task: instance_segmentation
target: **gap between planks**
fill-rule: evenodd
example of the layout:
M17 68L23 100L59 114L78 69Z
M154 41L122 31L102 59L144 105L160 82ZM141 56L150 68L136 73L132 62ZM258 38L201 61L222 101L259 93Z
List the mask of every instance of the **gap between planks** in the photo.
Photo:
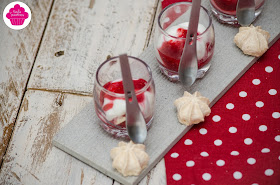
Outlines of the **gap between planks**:
M70 94L80 96L88 96L92 97L93 96L92 93L90 93L82 91L70 91L66 90L52 89L36 88L27 88L27 90L43 91L57 93Z
M47 20L42 33L41 39L39 41L38 47L36 52L34 60L31 67L30 71L28 75L27 81L25 85L22 97L20 101L20 104L18 109L16 115L13 125L13 129L15 126L15 124L18 118L19 113L22 107L22 104L27 90L27 86L30 79L33 68L36 61L36 59L38 55L43 38L45 33L46 27L47 27L50 16L54 3L55 0L52 0L52 1L49 12L48 13ZM1 174L1 169L5 159L6 153L9 147L10 147L10 143L14 133L14 128L13 130L9 139L8 138L8 143L4 153L3 155L3 159L0 164L0 172Z
M148 34L144 47L144 49L148 47L151 41L154 28L156 25L156 18L159 12L158 11L161 6L161 0L157 0L156 5L155 7L154 5L154 15L153 15L151 20L150 22L150 26L147 36Z

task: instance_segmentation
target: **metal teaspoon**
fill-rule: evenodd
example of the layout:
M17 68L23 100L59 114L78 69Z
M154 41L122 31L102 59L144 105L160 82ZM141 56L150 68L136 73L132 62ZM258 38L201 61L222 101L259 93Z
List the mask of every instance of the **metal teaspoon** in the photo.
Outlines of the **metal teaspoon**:
M144 143L145 139L146 139L147 133L146 123L142 114L136 97L135 90L131 74L128 58L126 54L124 54L119 56L122 75L124 91L125 95L126 103L126 126L128 134L131 140L135 143Z
M179 79L184 86L185 84L188 88L189 87L195 82L197 74L198 67L197 62L197 55L196 48L197 36L197 32L199 17L201 0L193 0L192 2L192 6L189 24L188 30L185 43L179 66Z

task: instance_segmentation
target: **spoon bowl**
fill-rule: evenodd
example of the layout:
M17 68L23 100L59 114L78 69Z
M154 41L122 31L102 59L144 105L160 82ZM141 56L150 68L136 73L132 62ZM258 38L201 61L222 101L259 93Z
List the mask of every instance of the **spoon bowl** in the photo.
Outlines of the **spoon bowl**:
M254 21L255 17L255 0L238 0L238 1L236 9L236 14L238 22L241 26L248 26Z

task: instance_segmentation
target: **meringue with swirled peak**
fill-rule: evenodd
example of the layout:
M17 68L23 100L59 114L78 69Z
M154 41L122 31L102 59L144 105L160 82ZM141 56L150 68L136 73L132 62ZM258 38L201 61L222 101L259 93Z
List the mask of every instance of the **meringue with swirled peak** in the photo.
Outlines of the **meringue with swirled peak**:
M211 110L209 106L210 102L208 98L201 96L200 92L195 92L193 95L185 91L183 97L176 99L174 103L177 108L177 114L179 122L188 126L190 125L197 124L203 121L205 116L209 116L211 112Z
M149 157L147 153L145 151L145 145L141 144L135 144L131 141L128 143L122 141L118 143L118 147L111 149L110 155L113 160L113 162L112 166L120 173L124 176L135 176L139 175L144 168L148 165Z
M234 38L234 40L235 44L242 50L244 54L250 55L252 56L259 57L265 53L267 51L268 47L268 42L270 35L267 31L263 30L262 30L260 26L255 27L252 25L249 27L240 27L239 30L239 34L238 32Z

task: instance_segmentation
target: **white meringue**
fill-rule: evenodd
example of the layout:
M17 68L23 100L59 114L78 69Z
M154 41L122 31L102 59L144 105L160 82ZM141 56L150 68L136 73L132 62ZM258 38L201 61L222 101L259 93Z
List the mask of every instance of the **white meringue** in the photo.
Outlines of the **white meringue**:
M139 175L142 170L147 166L149 160L149 156L148 155L145 151L145 145L141 144L134 144L131 140L129 143L121 142L119 142L118 147L111 149L110 155L113 160L113 162L112 166L118 170L123 176L130 176L134 175L135 176Z
M179 122L188 126L193 124L197 124L203 121L204 121L204 117L209 115L211 113L211 109L209 107L210 102L208 98L201 96L199 92L195 92L193 95L185 91L183 97L176 99L174 103L177 108L177 114Z
M239 34L238 32L234 38L234 40L235 44L242 50L244 54L250 55L258 57L265 53L267 51L268 47L268 42L270 35L267 31L263 30L262 30L260 26L255 27L252 25L249 27L240 27L239 30Z

